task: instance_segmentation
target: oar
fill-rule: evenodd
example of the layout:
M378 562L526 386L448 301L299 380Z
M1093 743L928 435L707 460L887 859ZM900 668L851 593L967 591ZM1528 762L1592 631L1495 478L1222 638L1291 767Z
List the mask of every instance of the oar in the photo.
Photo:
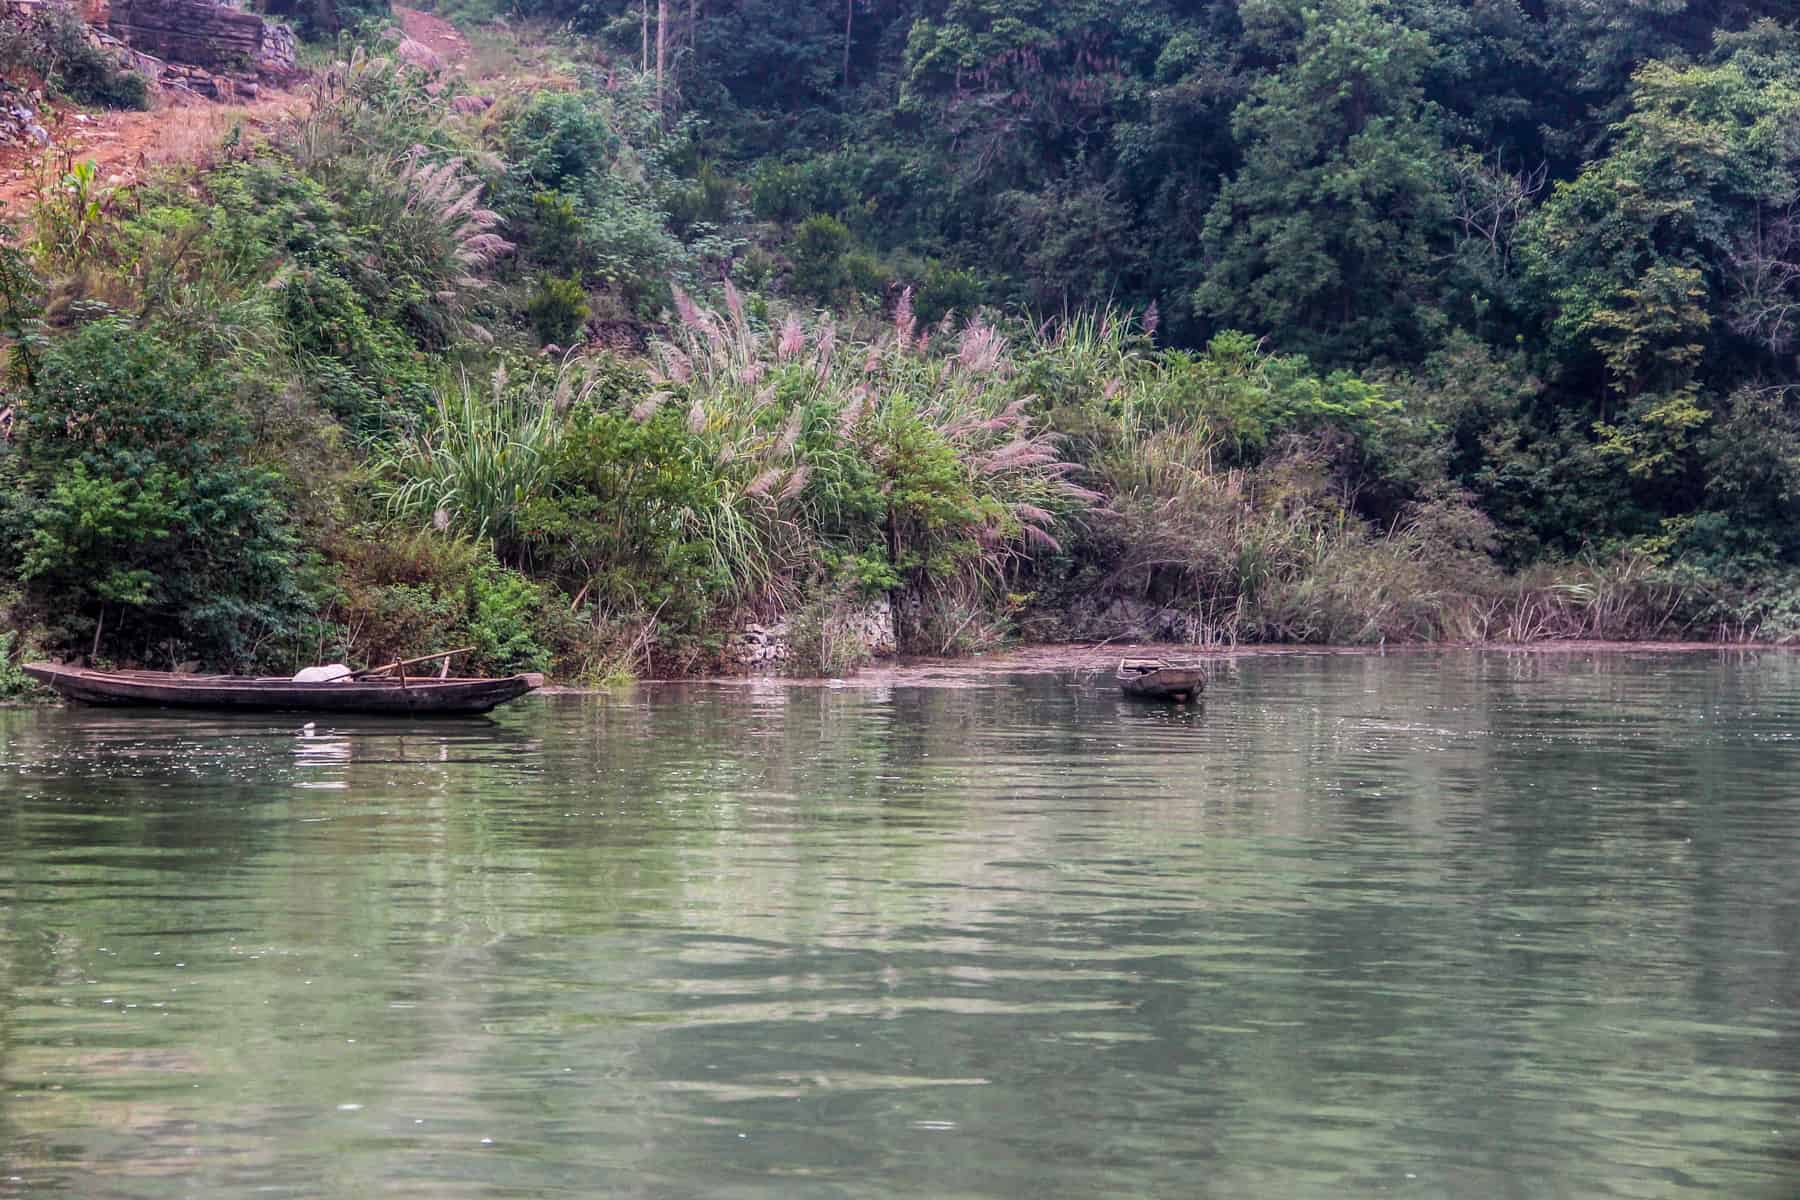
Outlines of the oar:
M448 667L448 659L454 656L471 652L475 648L471 646L409 659L397 660L379 667L352 672L348 679L361 679L385 674L398 670L401 684L405 687L405 667L441 659L445 660L445 672Z

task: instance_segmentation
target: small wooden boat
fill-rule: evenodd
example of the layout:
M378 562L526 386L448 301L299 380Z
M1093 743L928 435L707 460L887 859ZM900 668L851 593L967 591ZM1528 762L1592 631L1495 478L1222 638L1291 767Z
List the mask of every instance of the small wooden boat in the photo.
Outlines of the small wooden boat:
M1128 697L1185 703L1197 699L1205 689L1204 669L1195 664L1172 663L1161 659L1122 659L1117 674L1117 679L1123 693Z
M502 678L405 676L404 666L447 656L435 655L344 676L331 682L301 682L285 677L204 676L148 671L102 671L52 664L26 664L24 671L69 699L87 704L177 707L219 710L321 712L407 715L456 715L484 713L544 685L543 675L532 673Z

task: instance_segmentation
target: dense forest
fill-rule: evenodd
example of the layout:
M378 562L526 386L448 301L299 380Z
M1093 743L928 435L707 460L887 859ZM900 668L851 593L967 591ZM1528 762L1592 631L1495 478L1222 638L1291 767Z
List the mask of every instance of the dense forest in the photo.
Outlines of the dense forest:
M475 644L484 669L530 665L578 678L717 668L728 633L748 616L790 618L799 670L843 671L864 655L847 615L886 597L905 649L952 653L1018 637L1351 642L1592 636L1794 639L1800 621L1800 29L1782 0L596 0L446 1L475 49L462 69L426 62L376 14L356 24L319 18L310 111L267 140L233 134L198 160L110 190L77 164L20 214L0 262L11 424L0 450L0 635L8 652L274 668Z

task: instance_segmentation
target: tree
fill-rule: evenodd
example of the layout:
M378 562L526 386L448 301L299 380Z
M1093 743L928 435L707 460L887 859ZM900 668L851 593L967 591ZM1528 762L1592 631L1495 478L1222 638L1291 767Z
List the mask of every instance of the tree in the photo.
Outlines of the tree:
M311 607L301 585L302 561L278 474L255 462L249 426L222 371L204 366L181 347L112 318L88 324L44 351L18 438L24 469L3 526L18 573L34 599L68 626L92 620L93 646L138 655L154 649L175 658L194 653L231 665L253 661L260 642L296 627Z
M1224 187L1205 220L1206 275L1196 292L1196 306L1221 323L1268 333L1286 348L1303 350L1334 362L1383 356L1412 360L1428 348L1442 319L1432 308L1437 258L1448 248L1451 227L1448 161L1438 133L1436 109L1424 100L1420 83L1435 51L1425 36L1388 20L1369 0L1332 0L1304 13L1304 31L1293 59L1257 83L1233 116L1233 131L1243 153L1243 165Z

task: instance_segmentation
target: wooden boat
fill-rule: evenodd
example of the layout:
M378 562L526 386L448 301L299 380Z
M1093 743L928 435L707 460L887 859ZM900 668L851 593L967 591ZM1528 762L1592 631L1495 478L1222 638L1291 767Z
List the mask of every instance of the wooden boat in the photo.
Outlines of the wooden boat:
M1197 699L1205 689L1204 669L1195 664L1172 663L1161 659L1122 659L1117 674L1117 680L1125 696L1151 700L1186 702Z
M481 714L544 685L543 675L533 673L501 678L453 677L406 677L401 663L357 673L334 682L299 682L283 677L202 676L150 671L104 671L44 663L24 665L24 671L69 699L87 704L153 706L222 710L320 712L410 715ZM399 674L382 674L400 666Z

